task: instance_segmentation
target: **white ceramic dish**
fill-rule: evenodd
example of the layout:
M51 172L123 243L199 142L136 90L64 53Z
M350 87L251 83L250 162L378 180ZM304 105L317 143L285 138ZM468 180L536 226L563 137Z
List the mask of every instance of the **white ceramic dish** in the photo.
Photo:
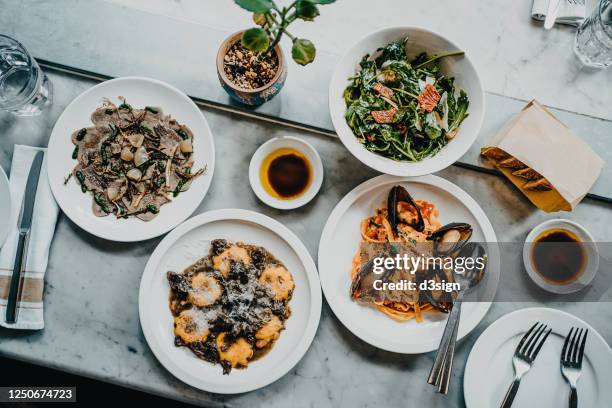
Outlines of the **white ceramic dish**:
M345 118L346 106L342 95L349 82L348 78L356 72L359 63L364 55L373 53L380 47L397 40L408 37L408 55L413 56L424 51L430 54L465 50L444 36L424 28L412 27L393 27L374 32L360 40L338 61L330 83L329 94L330 113L335 130L346 148L359 160L370 167L383 173L401 176L416 176L434 173L447 167L464 155L476 139L481 128L485 110L485 99L482 85L476 69L469 56L442 58L440 62L442 72L455 78L456 90L465 89L469 99L468 117L462 124L456 137L435 155L414 163L394 161L369 151L361 145L346 122Z
M316 267L309 253L299 239L282 224L264 215L246 210L226 209L203 213L183 223L163 239L153 253L146 266L142 277L139 294L139 316L144 335L151 349L162 365L178 378L190 385L209 392L228 394L246 392L268 385L288 372L304 355L312 342L319 323L322 299ZM263 246L284 263L293 275L296 286L290 305L292 313L286 324L286 328L270 352L263 357L249 364L248 368L232 370L231 375L222 375L222 367L198 359L188 348L174 346L173 319L168 305L169 287L166 277L167 270L180 271L208 253L210 241L217 238L223 238Z
M544 222L536 226L527 236L523 249L523 260L525 268L529 276L538 286L547 291L558 294L567 294L579 291L589 285L597 273L599 266L599 255L597 246L592 236L586 229L576 222L564 219L553 219ZM531 252L533 247L533 243L540 234L546 230L558 228L567 230L575 234L581 242L586 252L587 262L581 275L575 280L571 282L562 284L549 282L543 279L541 275L536 272L532 260Z
M531 407L552 408L568 406L569 387L560 373L560 357L564 339L572 326L589 329L584 357L581 377L578 383L578 398L580 407L608 407L612 398L612 388L609 381L612 376L612 351L602 336L586 322L568 313L548 308L528 308L509 313L491 324L480 336L472 348L466 364L464 378L464 397L467 408L487 408L499 406L514 376L512 356L520 339L529 328L537 321L547 324L553 330L531 368L524 376L513 404L516 407Z
M453 222L467 222L473 226L472 241L487 244L488 261L487 276L477 289L485 291L493 297L499 280L500 262L496 235L486 215L475 201L455 184L432 175L413 178L403 178L391 176L380 176L364 182L346 195L334 208L324 228L319 246L319 267L322 289L330 306L340 321L355 335L375 347L394 352L410 354L424 353L437 349L446 323L446 315L442 313L426 314L425 321L420 324L414 321L396 322L379 311L352 301L349 294L351 262L360 242L360 224L363 219L373 214L375 209L386 201L388 193L393 186L398 184L404 186L415 199L425 199L435 203L440 213L439 218L442 224ZM490 307L491 302L464 302L458 338L465 336L480 322Z
M270 140L261 145L252 156L249 168L249 179L251 187L258 198L266 204L274 208L285 210L301 207L311 201L319 191L322 184L323 176L323 167L321 159L318 153L312 145L305 141L299 138L290 136L282 136ZM260 177L260 169L263 161L270 153L282 148L293 148L303 153L310 163L313 171L312 180L306 191L301 195L294 199L285 200L279 199L271 195L263 188Z
M9 225L11 214L11 198L9 184L8 179L2 167L0 167L0 248L1 248L8 234L9 230Z
M214 142L207 122L200 110L185 94L170 85L154 79L134 77L127 77L107 81L89 89L74 100L64 111L54 126L49 143L47 160L49 181L54 196L62 210L71 220L89 233L105 239L124 242L144 240L158 236L167 232L189 217L202 201L208 190L213 176L215 161ZM137 107L152 106L160 106L166 114L170 114L180 122L188 125L194 134L194 168L208 167L206 173L195 180L189 190L181 194L171 202L161 207L159 215L151 221L145 222L134 217L129 219L116 219L113 215L100 218L95 216L92 211L92 198L90 194L83 194L77 182L71 180L64 186L64 179L72 170L77 162L71 158L71 153L74 148L70 136L75 129L91 126L90 115L102 103L103 97L116 101L118 96L124 96L130 104Z

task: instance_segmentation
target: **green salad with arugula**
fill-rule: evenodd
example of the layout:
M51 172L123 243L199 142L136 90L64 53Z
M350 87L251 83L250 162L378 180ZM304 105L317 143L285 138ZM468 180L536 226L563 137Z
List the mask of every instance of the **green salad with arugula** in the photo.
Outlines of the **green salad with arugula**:
M350 128L366 149L383 156L398 161L416 162L436 153L452 139L467 116L469 101L463 89L456 93L454 82L454 78L445 76L437 63L441 58L463 54L462 51L430 56L423 52L410 61L406 53L406 38L379 49L375 58L365 55L360 63L361 70L350 78L351 84L343 91L347 109L345 117Z

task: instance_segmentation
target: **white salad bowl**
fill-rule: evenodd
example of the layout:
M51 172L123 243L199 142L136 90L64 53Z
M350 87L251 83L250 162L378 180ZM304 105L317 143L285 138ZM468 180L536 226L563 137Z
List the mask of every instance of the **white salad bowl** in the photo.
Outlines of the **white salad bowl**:
M400 176L418 176L433 173L448 167L464 155L475 141L481 128L485 110L485 100L483 88L477 70L469 57L466 49L460 47L442 35L426 29L417 27L393 27L374 32L359 41L338 61L330 83L329 100L331 118L335 129L339 137L348 150L360 161L370 167L383 173ZM358 141L345 119L346 108L343 93L350 82L349 78L359 70L359 63L366 54L374 54L378 48L407 37L407 53L410 59L423 51L431 55L457 51L465 51L466 55L449 57L438 60L441 70L446 76L455 77L455 87L457 94L462 88L466 93L469 100L468 116L463 122L454 138L437 153L418 162L399 162L369 151Z

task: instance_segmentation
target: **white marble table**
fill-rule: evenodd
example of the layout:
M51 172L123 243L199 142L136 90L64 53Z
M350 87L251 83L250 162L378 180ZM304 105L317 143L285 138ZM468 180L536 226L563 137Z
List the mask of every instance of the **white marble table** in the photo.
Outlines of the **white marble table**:
M549 31L542 30L542 23L531 19L532 0L435 0L337 0L335 4L320 7L320 15L314 23L297 21L292 28L293 34L312 40L317 47L318 53L335 56L343 53L347 46L373 31L392 26L418 25L427 27L445 34L464 48L474 60L482 78L485 91L527 101L534 98L549 106L605 119L612 119L612 69L605 71L594 71L581 68L573 54L574 28L560 25ZM238 8L233 1L192 0L106 0L130 8L135 8L157 14L230 32L246 28L253 24L249 13ZM324 62L324 57L309 67L301 68L290 60L290 71L300 70L315 71L314 65ZM586 0L591 9L597 0ZM283 42L285 50L290 50L290 42ZM290 0L278 0L278 4L289 4Z
M208 406L263 407L309 406L332 407L378 406L405 407L414 404L430 407L463 406L462 377L467 354L480 333L493 321L505 313L532 305L528 303L495 303L485 318L469 336L459 343L450 395L445 397L434 393L425 381L434 353L412 356L384 352L363 343L342 326L325 303L318 332L310 349L300 363L279 381L258 391L234 396L212 395L187 386L176 379L159 364L148 348L139 325L137 304L139 280L145 264L159 239L133 244L119 244L98 239L81 230L61 214L51 250L45 290L45 309L46 329L38 332L23 332L0 330L0 355L43 365L175 399ZM209 193L197 212L228 207L252 209L274 217L285 224L301 238L315 260L320 233L329 213L342 196L359 183L375 175L373 171L356 162L337 140L297 132L228 114L205 111L215 137L219 165ZM304 138L315 146L321 154L325 169L325 180L319 196L311 203L298 211L284 212L271 209L259 202L248 186L248 158L262 142L271 137L288 133ZM577 220L590 230L598 241L612 242L612 207L585 201L571 214L545 214L536 210L504 180L452 167L438 174L460 186L477 199L491 220L500 240L508 242L519 242L524 239L529 229L542 220L559 215ZM69 101L94 83L56 74L50 74L55 87L55 104L38 119L16 118L0 112L0 163L5 170L9 168L14 143L45 145L55 120ZM555 303L549 306L572 312L592 325L612 344L612 309L609 303Z
M487 112L478 141L458 162L474 166L488 166L479 158L479 147L487 144L501 126L533 97L550 106L554 114L595 149L608 162L590 193L612 199L612 151L609 138L609 124L612 101L612 71L590 71L578 69L571 50L574 33L572 28L560 26L545 32L541 23L530 19L530 0L510 4L499 0L483 3L478 0L466 0L459 3L448 0L431 1L421 0L381 0L376 3L377 14L371 12L368 0L340 0L329 6L321 7L321 15L315 23L296 21L293 33L311 39L317 44L317 59L311 64L302 68L289 59L289 76L281 95L254 110L235 105L219 85L214 62L219 44L232 32L252 25L249 14L230 1L174 0L151 0L146 2L131 0L63 0L55 2L36 0L0 0L0 30L22 41L35 56L54 66L84 75L129 76L149 76L168 82L194 97L205 106L215 106L334 135L328 108L328 85L335 64L348 45L367 33L391 25L418 24L443 33L466 50L479 69L486 90ZM83 15L95 15L104 25L91 24ZM285 41L283 45L287 52L291 45Z

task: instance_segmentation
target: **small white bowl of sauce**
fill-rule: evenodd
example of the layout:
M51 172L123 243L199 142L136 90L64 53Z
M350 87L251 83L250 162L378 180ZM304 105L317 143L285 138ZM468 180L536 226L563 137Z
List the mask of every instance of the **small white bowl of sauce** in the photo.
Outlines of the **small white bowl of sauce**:
M323 178L323 166L319 155L313 146L301 139L290 136L284 136L271 139L259 147L251 158L249 169L249 179L251 187L259 199L271 207L284 210L293 209L303 206L314 198L320 189Z
M526 270L531 279L540 287L547 291L558 294L567 294L577 292L588 286L596 275L599 265L599 255L597 245L589 232L579 224L565 219L552 219L538 225L527 236L523 249L523 259Z

